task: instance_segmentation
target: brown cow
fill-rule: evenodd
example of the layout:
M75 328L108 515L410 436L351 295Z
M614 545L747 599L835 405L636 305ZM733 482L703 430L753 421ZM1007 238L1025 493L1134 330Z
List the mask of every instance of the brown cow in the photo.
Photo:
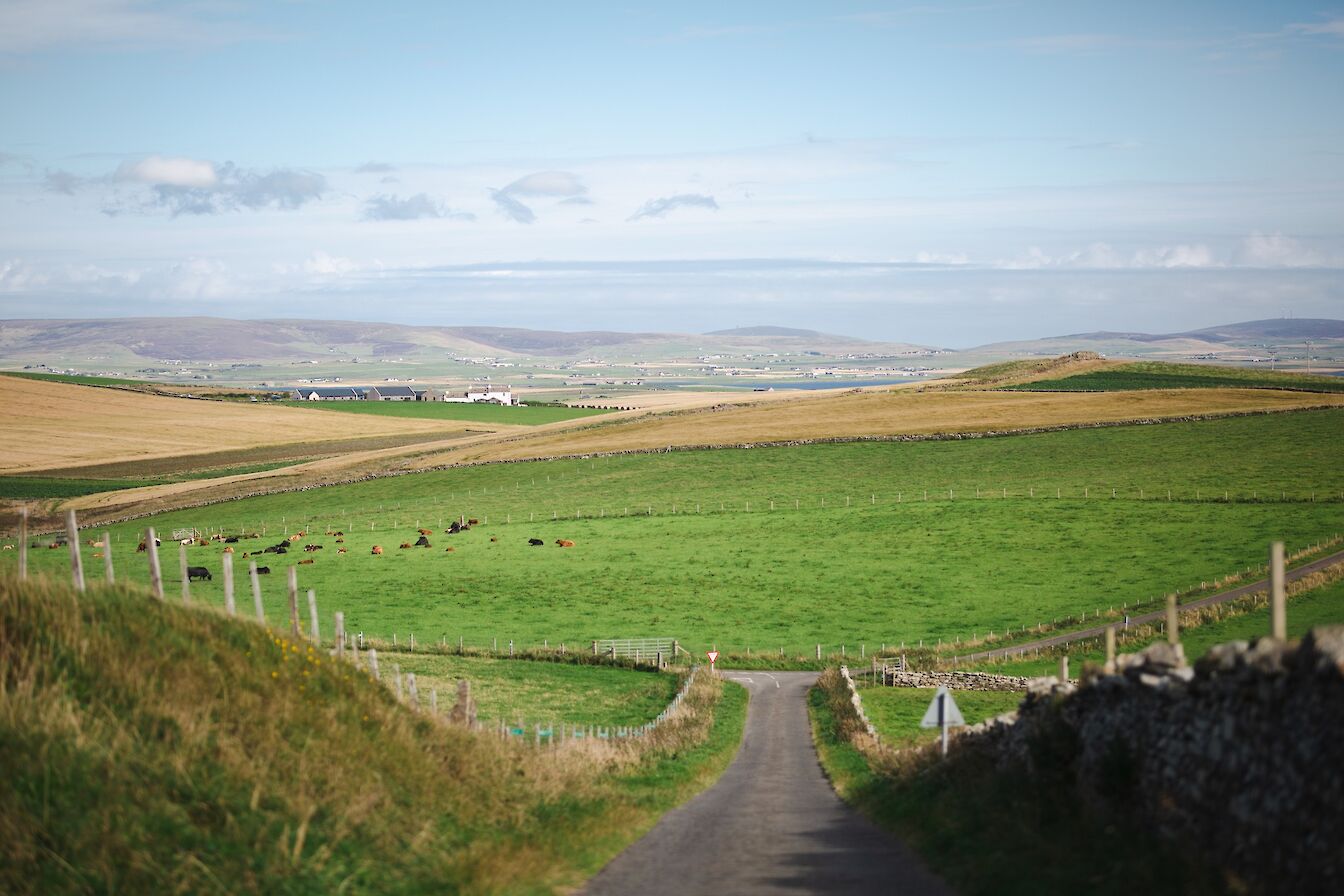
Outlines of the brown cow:
M432 530L421 528L417 530L420 535L425 536L432 534Z
M574 542L570 540L561 539L557 539L555 544L563 548L572 547L576 546Z
M490 539L491 542L494 543L498 542L498 537L492 536Z
M137 552L145 552L147 549L147 545L145 541L142 541L138 543Z
M411 543L404 542L399 545L400 549L408 549L412 547Z
M303 533L296 533L288 537L288 542L295 543L303 539Z
M454 552L454 548L450 546L445 549L445 552Z
M345 540L341 537L337 537L334 541L338 544L343 544Z
M314 558L307 558L302 560L298 561L299 565L305 565L314 563Z
M235 550L231 547L226 547L223 549L223 553L228 554L233 554Z
M372 547L371 555L383 555L383 549L380 545L376 545Z
M469 526L474 526L479 524L481 522L475 518L469 518L466 524Z
M338 554L343 554L347 553L347 549L343 547L342 547L338 549Z

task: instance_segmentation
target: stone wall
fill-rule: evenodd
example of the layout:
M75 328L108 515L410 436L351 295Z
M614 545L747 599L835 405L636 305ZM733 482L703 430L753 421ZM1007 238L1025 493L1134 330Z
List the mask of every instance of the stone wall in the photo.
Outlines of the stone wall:
M1026 691L1032 679L1023 677L959 671L900 671L888 667L883 675L883 683L888 686L915 688L935 688L944 686L952 690L987 691Z
M961 750L988 750L1001 768L1075 786L1082 800L1104 812L1126 813L1186 847L1194 848L1227 874L1229 891L1311 894L1344 893L1344 625L1315 629L1298 644L1269 638L1217 646L1193 667L1185 666L1180 650L1161 643L1119 659L1117 673L1094 676L1076 684L1047 679L1033 680L1019 711L964 730L957 741Z

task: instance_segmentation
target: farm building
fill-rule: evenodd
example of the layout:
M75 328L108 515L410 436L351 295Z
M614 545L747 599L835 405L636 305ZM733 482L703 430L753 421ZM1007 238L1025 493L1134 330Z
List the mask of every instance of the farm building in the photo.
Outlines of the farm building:
M428 401L439 400L440 393L428 387L419 387L392 385L385 385L368 388L366 395L367 400L400 401Z
M293 389L289 396L289 400L316 401L342 401L361 400L365 398L364 390L351 387L309 387Z
M515 403L510 386L500 386L488 385L483 387L471 387L465 393L445 394L441 400L448 402L465 403L495 403L503 405L511 405Z

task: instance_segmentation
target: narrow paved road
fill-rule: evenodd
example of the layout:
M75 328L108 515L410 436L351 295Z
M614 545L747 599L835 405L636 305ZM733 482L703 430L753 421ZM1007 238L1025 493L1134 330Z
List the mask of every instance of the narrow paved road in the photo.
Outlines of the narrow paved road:
M1005 647L955 657L955 662L974 662L991 659L1002 659L1026 653L1036 649L1043 649L1103 636L1107 627L1117 623L1109 623L1063 634ZM1245 597L1253 593L1267 591L1269 580L1264 579L1227 591L1180 604L1179 609L1185 611L1215 605ZM1290 583L1344 561L1344 552L1337 552L1302 566L1286 570L1285 582ZM1129 621L1132 626L1165 620L1166 607L1157 610L1131 616Z
M589 882L584 892L590 896L709 896L738 896L742 894L951 894L950 889L926 870L910 850L845 805L836 795L822 771L812 742L805 694L816 679L816 672L726 672L724 676L745 685L751 693L744 739L737 757L714 786L665 816L647 835L621 854Z

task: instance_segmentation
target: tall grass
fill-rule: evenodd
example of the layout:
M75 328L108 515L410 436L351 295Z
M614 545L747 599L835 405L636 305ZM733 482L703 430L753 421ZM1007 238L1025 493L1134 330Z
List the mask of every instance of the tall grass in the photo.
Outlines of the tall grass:
M453 727L408 709L356 668L248 623L153 601L140 589L98 587L83 595L50 582L2 579L0 590L0 891L8 893L154 892L468 892L544 892L575 884L651 823L658 812L702 786L727 764L741 731L742 701L705 675L698 679L684 712L645 741L587 746L569 752L538 750Z

